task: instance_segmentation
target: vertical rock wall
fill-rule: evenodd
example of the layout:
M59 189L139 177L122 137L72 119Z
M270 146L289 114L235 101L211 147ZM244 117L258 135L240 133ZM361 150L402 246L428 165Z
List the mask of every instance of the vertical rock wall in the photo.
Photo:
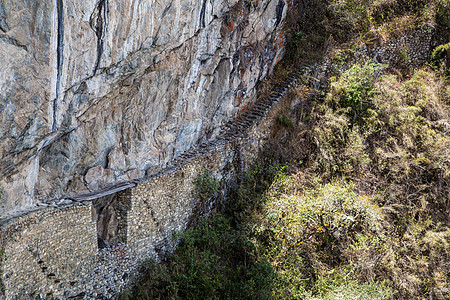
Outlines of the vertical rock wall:
M244 105L250 101L256 82L266 76L283 52L280 28L287 9L283 0L252 1L248 0L171 0L155 1L133 0L117 1L105 0L72 1L66 0L0 0L0 52L4 58L0 65L0 186L5 192L0 202L0 216L28 209L41 202L50 203L65 195L78 194L83 191L95 190L109 184L142 176L159 170L185 150L198 143L215 137L222 126Z

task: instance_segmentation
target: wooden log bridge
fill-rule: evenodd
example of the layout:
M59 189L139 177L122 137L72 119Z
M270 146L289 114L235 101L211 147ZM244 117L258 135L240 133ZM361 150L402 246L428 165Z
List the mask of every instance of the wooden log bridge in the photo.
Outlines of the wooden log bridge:
M77 202L82 202L89 201L102 197L110 195L129 188L135 187L137 185L135 182L129 181L131 182L126 182L117 184L98 191L71 197L66 197L65 199L71 200Z

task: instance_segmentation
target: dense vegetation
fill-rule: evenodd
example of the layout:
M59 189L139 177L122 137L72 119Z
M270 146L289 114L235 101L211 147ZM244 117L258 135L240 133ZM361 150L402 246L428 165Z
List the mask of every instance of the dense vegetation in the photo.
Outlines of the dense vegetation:
M435 29L442 30L441 34L443 39L448 41L450 25L450 0L306 0L294 1L293 9L289 13L286 26L289 34L289 39L287 52L280 69L285 69L315 62L326 53L331 51L335 48L349 48L367 44L375 43L380 40L386 41L391 38L398 37L407 32L414 30L428 30Z
M448 44L434 50L430 65L415 69L405 66L383 66L369 60L357 63L329 80L328 89L305 99L302 89L294 90L285 100L285 107L276 118L268 149L247 172L239 186L228 188L228 197L217 200L217 212L174 238L179 240L179 247L160 264L149 262L143 279L136 289L122 297L141 299L390 299L448 299L450 295L450 230L449 225L450 205L450 112L449 57ZM319 55L339 46L350 47L374 36L389 37L420 27L449 28L449 0L428 1L384 0L365 1L305 0L296 4L288 25L291 35L288 52L281 68L274 75L279 76L301 64L317 60ZM218 196L219 183L206 172L198 176L194 193L203 201ZM291 107L300 100L303 105Z

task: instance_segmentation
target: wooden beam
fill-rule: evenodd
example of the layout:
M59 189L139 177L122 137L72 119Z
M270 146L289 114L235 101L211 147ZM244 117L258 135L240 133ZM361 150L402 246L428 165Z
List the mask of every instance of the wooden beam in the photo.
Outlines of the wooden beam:
M93 200L98 198L113 194L126 189L131 188L136 186L136 183L132 182L124 182L126 183L122 183L94 192L85 194L71 197L67 197L64 199L67 199L78 202L81 202Z

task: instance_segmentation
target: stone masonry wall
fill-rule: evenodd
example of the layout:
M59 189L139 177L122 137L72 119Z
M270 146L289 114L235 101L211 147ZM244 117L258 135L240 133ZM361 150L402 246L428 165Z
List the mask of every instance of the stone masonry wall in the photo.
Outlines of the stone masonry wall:
M48 208L5 222L1 227L1 248L6 259L2 262L1 282L5 292L0 299L34 299L38 297L61 299L78 296L82 299L93 299L99 296L109 298L120 291L123 286L134 280L142 262L149 259L157 259L160 253L172 250L171 236L175 232L184 231L191 218L196 215L197 210L201 204L193 194L194 179L206 170L217 180L227 184L235 174L233 163L235 142L219 144L172 172L153 177L139 184L134 188L119 192L115 209L118 213L118 236L120 243L115 247L98 250L96 224L93 219L92 202L59 208Z
M196 210L201 204L193 194L195 178L207 169L215 179L226 182L231 174L223 170L233 171L232 163L234 155L234 150L231 144L220 144L210 151L184 165L176 171L156 178L140 184L135 188L130 190L131 202L132 206L127 215L127 233L126 242L135 253L137 257L147 258L156 256L160 250L166 252L171 245L170 241L172 233L184 231L191 217L196 214Z
M91 217L91 205L77 205L55 209L48 209L32 213L26 216L12 220L1 226L1 241L3 257L2 264L3 273L1 279L5 293L6 299L33 299L40 294L50 297L61 297L68 296L67 289L71 295L82 293L89 282L96 256L97 250L96 229Z

